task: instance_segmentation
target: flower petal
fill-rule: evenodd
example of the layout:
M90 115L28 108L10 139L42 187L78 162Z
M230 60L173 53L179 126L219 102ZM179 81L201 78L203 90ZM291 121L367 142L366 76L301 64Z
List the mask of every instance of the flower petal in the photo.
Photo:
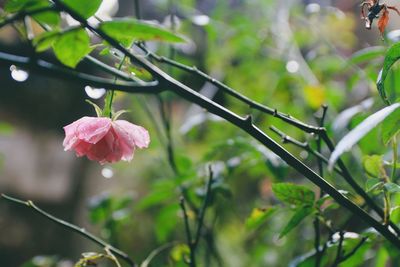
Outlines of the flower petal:
M124 120L116 120L118 121L114 121L113 125L116 132L119 136L124 142L125 143L130 146L136 146L140 148L147 148L150 142L150 139L148 131L144 128L140 126L136 125Z
M105 159L106 161L111 163L115 162L120 161L123 156L123 150L122 145L117 135L114 130L113 128L110 132L113 136L113 137L112 141L110 138L109 142L111 147L111 153L109 153ZM106 138L108 136L107 134Z
M79 143L74 146L75 151L77 156L80 157L81 157L87 154L93 144L88 143L84 141L79 141Z
M113 144L115 139L113 134L110 130L102 139L95 144L93 144L87 152L87 157L91 160L99 161L102 165L106 162L106 158L112 153L113 153Z
M101 140L109 131L111 127L111 119L103 117L84 117L80 120L81 122L77 125L76 130L76 135L79 139L92 144L95 144Z
M79 141L78 137L76 135L76 129L81 122L85 121L85 117L84 117L64 127L65 135L65 137L63 143L64 149L65 151L69 150L75 146Z

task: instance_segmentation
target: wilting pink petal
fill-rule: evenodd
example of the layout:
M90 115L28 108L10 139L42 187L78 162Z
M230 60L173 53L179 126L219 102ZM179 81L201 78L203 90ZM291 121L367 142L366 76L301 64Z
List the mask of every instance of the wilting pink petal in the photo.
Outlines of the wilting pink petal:
M77 135L78 139L83 140L89 143L95 144L101 140L108 132L111 126L112 122L111 118L99 117L100 118L94 117L85 117L80 120L85 119L79 123L76 128Z
M123 120L118 120L113 123L114 128L120 139L120 143L122 151L122 160L128 161L132 160L134 153L135 147L141 148L145 148L149 146L150 140L149 134L147 130L142 127L128 122Z
M140 126L131 123L127 121L122 120L118 120L113 123L118 126L120 127L115 127L118 132L119 129L120 133L120 137L124 139L122 140L127 143L134 143L134 145L140 148L147 148L150 142L150 139L148 131L144 128Z
M66 136L64 140L63 145L65 148L65 150L69 150L70 149L75 145L80 142L75 133L76 133L76 129L79 124L83 121L84 121L86 117L84 117L64 127L65 134Z
M79 141L79 142L74 148L77 156L80 157L81 157L87 154L93 144L88 143L84 141Z
M140 126L132 124L124 120L112 121L111 119L102 117L98 118L92 117L84 117L64 127L66 136L63 143L65 150L75 150L78 157L86 155L91 160L97 161L101 164L108 162L113 163L121 160L130 161L133 157L135 148L144 148L149 145L150 139L147 130Z

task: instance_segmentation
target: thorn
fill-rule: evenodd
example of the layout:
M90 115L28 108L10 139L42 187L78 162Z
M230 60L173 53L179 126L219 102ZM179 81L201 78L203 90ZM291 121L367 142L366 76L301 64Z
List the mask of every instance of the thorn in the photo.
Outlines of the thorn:
M247 115L245 118L245 122L250 125L254 124L252 123L253 119L252 120L252 115Z
M29 200L25 203L27 203L27 206L31 207L34 206L33 202L30 200Z

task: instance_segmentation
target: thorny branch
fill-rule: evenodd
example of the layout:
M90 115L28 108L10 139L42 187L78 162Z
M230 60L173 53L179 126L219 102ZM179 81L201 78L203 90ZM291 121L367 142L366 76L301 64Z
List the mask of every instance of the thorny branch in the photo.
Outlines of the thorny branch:
M90 233L83 228L81 228L75 225L58 218L48 213L41 209L37 206L30 200L26 201L14 198L4 194L1 194L1 197L11 202L28 207L32 209L39 214L48 219L58 224L67 229L77 233L90 240L97 244L107 251L107 250L113 254L119 257L129 264L129 266L133 267L137 266L129 256L124 252L112 246L103 240Z
M150 51L141 43L136 43L150 58L159 62L164 63L177 68L199 76L211 83L221 90L236 98L244 103L248 104L250 108L255 109L278 118L303 131L309 133L313 133L318 135L318 144L323 140L327 145L331 153L335 147L331 139L327 136L326 129L321 125L318 127L307 124L299 120L288 114L282 113L274 109L256 102L241 94L218 80L213 78L200 70L196 67L191 67L165 57L156 54ZM340 174L351 187L365 200L366 204L381 216L381 218L384 218L384 212L368 195L358 184L352 176L341 159L339 157L338 164L336 171L340 170ZM319 160L326 161L322 157L320 151L313 151L307 150L316 156ZM395 224L391 223L392 228L396 231L397 235L400 235L400 229ZM324 108L324 113L326 116L326 111ZM326 119L324 115L322 119Z
M199 212L199 216L197 218L197 223L194 238L192 238L191 230L190 228L187 210L185 204L185 200L183 195L180 200L180 204L183 215L188 246L190 250L190 262L189 260L190 267L196 267L196 251L198 244L200 240L202 230L204 226L204 219L206 210L209 205L211 194L211 187L213 180L213 172L211 166L209 166L209 175L206 187L203 203L201 208Z
M40 60L35 61L34 64L27 58L17 56L3 53L0 54L0 61L4 64L13 64L35 70L51 70L56 76L64 78L68 77L73 78L78 82L82 84L89 84L99 86L100 84L108 89L125 91L133 93L158 93L162 91L167 90L172 92L191 102L195 103L212 113L225 119L234 125L246 132L283 159L287 163L336 200L341 205L347 208L365 222L374 228L392 243L396 247L400 248L400 241L397 236L393 234L387 226L383 225L342 194L329 183L286 150L253 124L251 116L243 118L224 107L203 96L170 76L144 58L137 57L112 38L99 29L93 26L84 19L76 12L67 6L60 0L52 0L57 10L66 12L76 20L80 22L82 26L96 34L122 53L129 58L132 63L141 67L147 71L153 76L154 82L144 86L136 84L113 85L86 74L77 73L65 68L61 68L53 64ZM298 127L304 127L304 132L318 132L331 151L335 149L324 128L309 128L306 124L305 128L302 122L295 120L291 117L283 115L277 116L278 112L274 109L267 108L263 112L279 117L289 123ZM338 165L347 178L347 182L354 188L379 215L383 216L383 212L354 180L341 160L339 160ZM244 99L241 101L250 101L248 104L254 105L254 108L261 108L248 99ZM209 81L218 84L219 82L215 80ZM235 91L225 90L231 94ZM398 229L393 227L398 234Z

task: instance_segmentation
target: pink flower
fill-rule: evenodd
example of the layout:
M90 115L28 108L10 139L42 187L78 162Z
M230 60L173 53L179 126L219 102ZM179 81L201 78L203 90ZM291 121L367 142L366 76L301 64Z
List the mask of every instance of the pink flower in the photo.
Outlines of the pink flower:
M74 150L79 157L86 155L91 160L97 161L101 164L108 162L113 163L121 160L128 161L132 160L134 152L136 148L147 148L150 142L150 138L147 130L140 126L136 125L124 120L118 120L114 121L109 118L103 117L84 117L64 127L66 136L63 142L64 150Z

